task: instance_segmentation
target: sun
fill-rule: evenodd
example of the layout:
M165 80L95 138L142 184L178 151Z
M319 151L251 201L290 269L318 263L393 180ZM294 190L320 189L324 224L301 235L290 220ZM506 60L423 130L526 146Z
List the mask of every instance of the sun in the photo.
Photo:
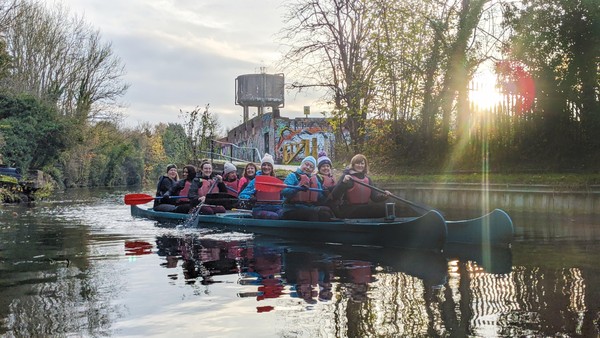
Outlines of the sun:
M469 93L469 100L471 104L473 104L476 109L489 110L501 103L503 99L503 95L499 91L496 85L497 83L497 76L491 72L482 72L475 75L471 83Z

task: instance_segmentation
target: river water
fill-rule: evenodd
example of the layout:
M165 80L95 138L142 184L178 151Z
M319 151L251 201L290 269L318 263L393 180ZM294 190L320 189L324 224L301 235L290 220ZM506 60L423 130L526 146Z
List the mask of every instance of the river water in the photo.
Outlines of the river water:
M297 243L239 233L221 233L214 230L185 228L132 217L122 197L133 190L72 190L31 206L0 205L0 335L8 337L76 336L283 337L431 337L598 336L600 323L600 217L584 217L541 214L512 214L516 232L512 248L487 251L478 248L461 246L449 247L441 254L427 252Z

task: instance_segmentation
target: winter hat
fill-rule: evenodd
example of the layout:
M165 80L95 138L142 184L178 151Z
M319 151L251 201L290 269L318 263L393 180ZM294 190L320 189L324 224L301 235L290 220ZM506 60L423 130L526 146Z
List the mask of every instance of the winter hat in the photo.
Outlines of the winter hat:
M317 167L319 168L324 164L328 164L332 167L332 163L330 159L325 152L320 152L319 155L317 162Z
M265 154L261 161L261 165L265 163L270 163L273 167L274 165L274 160L271 154L265 153Z
M317 163L314 157L312 156L307 156L302 160L300 165L302 165L306 162L309 162L313 164L313 167L316 167Z
M226 162L224 165L223 175L227 175L232 172L236 172L237 170L237 169L234 164L230 162Z
M167 164L166 171L167 172L169 172L169 170L174 169L172 168L177 169L177 166L174 164L169 164L168 166Z

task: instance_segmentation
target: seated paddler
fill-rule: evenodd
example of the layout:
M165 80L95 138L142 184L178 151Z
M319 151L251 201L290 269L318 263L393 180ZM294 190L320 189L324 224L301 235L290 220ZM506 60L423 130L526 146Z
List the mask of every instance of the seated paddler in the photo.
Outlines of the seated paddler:
M313 156L306 156L295 171L289 174L284 181L284 185L289 186L280 191L284 199L282 218L290 220L317 221L329 221L333 216L332 211L326 206L319 206L318 203L323 197L325 191L319 181L314 179L317 162Z
M239 196L240 201L247 201L252 207L252 214L253 218L270 219L279 219L281 216L281 196L279 191L275 192L271 191L262 191L256 189L256 178L255 176L241 192ZM256 174L256 176L260 176L264 175L268 176L275 177L274 168L274 158L266 152L261 161L260 169Z
M384 203L392 193L386 190L383 194L372 189L368 186L373 186L373 182L368 175L368 162L365 156L361 154L357 154L351 160L350 165L343 173L337 184L332 191L332 197L341 203L336 211L338 218L380 218L386 216L386 208Z
M156 193L156 197L161 197L154 200L154 204L153 209L156 211L164 211L171 212L175 210L175 200L171 200L169 204L167 199L161 198L177 183L179 179L177 166L174 164L169 164L166 168L166 174L161 176L158 181L157 186Z
M225 208L221 203L219 198L210 198L211 195L219 196L220 192L228 196L226 187L223 181L223 177L220 175L214 175L212 165L210 162L205 161L200 166L200 171L193 180L188 195L192 208L202 203L200 213L203 214L212 214L225 212Z
M189 193L192 183L192 182L196 175L196 168L192 165L186 165L182 171L182 178L173 185L163 196L161 202L165 204L171 204L176 205L174 209L169 211L180 213L188 213L190 210L190 204Z

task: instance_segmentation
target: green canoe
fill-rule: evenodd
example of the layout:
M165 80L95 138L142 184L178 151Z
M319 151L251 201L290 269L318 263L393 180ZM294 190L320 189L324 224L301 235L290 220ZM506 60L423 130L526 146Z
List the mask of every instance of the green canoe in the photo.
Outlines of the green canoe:
M396 218L392 221L381 219L346 219L327 222L316 222L285 220L254 219L249 212L233 211L215 215L200 215L189 222L190 215L156 211L131 205L131 215L138 217L142 217L164 222L188 222L189 226L220 227L236 231L258 233L313 242L325 242L392 247L429 249L441 250L445 243L457 243L475 245L505 246L511 243L514 231L512 221L506 212L497 209L481 217L467 220L447 221L436 211L430 211L419 217Z

